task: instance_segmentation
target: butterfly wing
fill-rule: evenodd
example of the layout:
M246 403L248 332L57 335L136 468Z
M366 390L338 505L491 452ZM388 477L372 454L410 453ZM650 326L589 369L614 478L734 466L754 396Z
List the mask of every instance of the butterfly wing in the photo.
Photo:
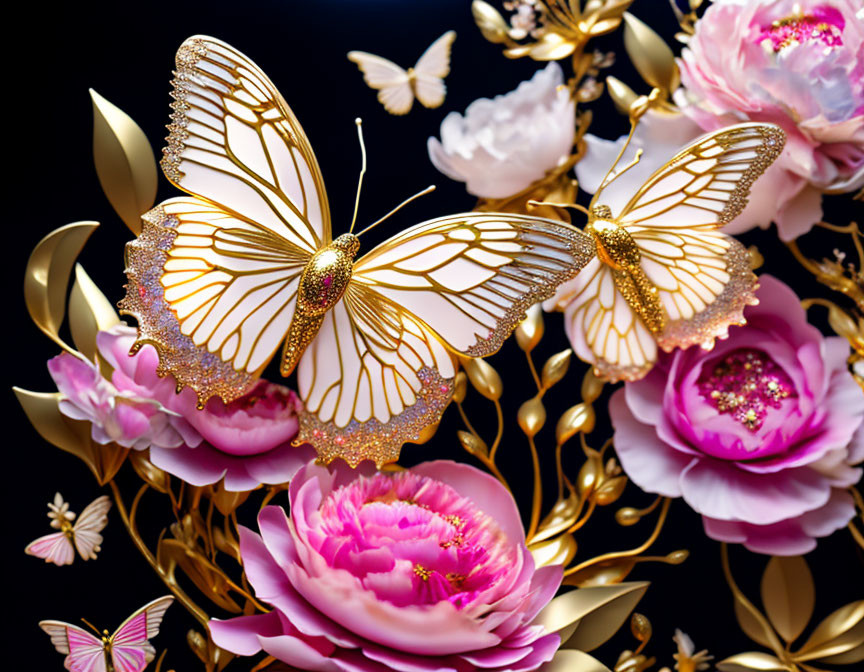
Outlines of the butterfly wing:
M589 259L593 249L587 236L559 223L521 215L469 213L426 222L409 229L371 251L355 264L354 274L343 299L326 317L318 335L301 359L298 376L300 394L305 404L298 441L312 442L325 462L340 456L354 466L364 459L374 459L379 465L397 458L402 444L415 439L423 428L438 421L450 398L455 370L452 353L481 357L497 350L531 305L551 295L558 283L575 275Z
M195 36L186 40L177 51L170 132L161 164L166 177L182 190L218 204L235 217L257 223L287 241L312 253L331 240L329 207L320 170L310 144L295 116L268 77L247 57L232 47L211 37Z
M395 115L403 115L408 113L412 107L414 98L414 93L409 75L403 68L388 60L375 55L360 51L351 51L348 55L349 60L357 64L364 76L364 80L369 87L378 90L378 99L388 112Z
M756 278L749 266L749 255L740 243L716 230L734 219L745 208L751 185L783 150L784 132L775 126L749 123L733 126L696 139L653 174L614 218L629 233L640 252L640 270L656 291L663 314L663 327L653 336L622 294L625 278L616 277L616 272L598 260L587 271L561 288L554 304L566 311L567 329L578 355L595 364L599 374L610 380L635 380L646 374L656 357L654 338L665 351L697 344L709 349L717 338L726 336L730 325L743 323L743 308L755 303ZM602 203L602 191L592 201Z
M450 72L450 61L452 44L456 37L455 31L450 30L440 37L428 48L417 62L414 68L414 91L418 100L427 108L437 108L443 103L446 93L446 87L443 80Z
M116 672L140 672L155 658L155 650L148 641L157 635L166 610L170 607L174 600L174 596L165 596L146 605L129 617L115 632L111 638L111 657Z
M103 540L101 532L108 523L107 513L111 507L111 502L108 496L101 496L95 500L84 509L78 518L73 528L73 536L74 544L83 560L96 559L97 553L101 550L100 546Z
M51 637L51 642L59 653L66 655L64 663L65 668L71 672L107 672L107 666L103 642L84 630L73 625L58 621L46 620L39 623L40 627Z
M46 562L60 566L72 564L75 558L75 552L72 542L64 532L56 532L39 538L30 543L25 549L26 554L41 558Z

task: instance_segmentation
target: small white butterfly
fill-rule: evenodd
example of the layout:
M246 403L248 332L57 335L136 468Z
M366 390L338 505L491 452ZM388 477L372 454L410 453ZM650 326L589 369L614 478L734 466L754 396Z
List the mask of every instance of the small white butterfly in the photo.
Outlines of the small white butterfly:
M439 37L424 53L413 68L404 69L387 59L361 51L351 51L348 55L349 60L357 64L363 73L365 82L372 88L378 90L378 99L391 114L404 115L410 111L415 97L427 108L438 108L445 99L446 87L442 79L450 73L450 59L451 47L457 33L451 30Z
M107 513L111 506L111 500L106 496L99 497L85 508L74 524L76 514L70 511L68 503L64 501L60 493L56 493L53 503L48 504L50 510L47 515L51 520L50 526L61 531L37 538L25 548L25 553L41 558L48 562L60 566L74 563L76 548L83 560L96 559L103 538L100 532L108 524Z

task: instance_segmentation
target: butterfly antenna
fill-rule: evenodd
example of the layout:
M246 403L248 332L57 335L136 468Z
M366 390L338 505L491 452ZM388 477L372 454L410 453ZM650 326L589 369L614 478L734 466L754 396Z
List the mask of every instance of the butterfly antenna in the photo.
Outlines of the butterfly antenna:
M361 151L361 171L359 177L354 209L351 225L349 229L349 234L353 231L358 215L360 195L364 176L367 168L367 161L365 145L362 129L362 121L359 117L355 119Z
M545 206L551 206L566 209L575 209L585 214L590 216L590 211L582 205L575 203L563 203L544 201L539 201L532 199L527 202L527 204L532 207Z
M631 120L631 125L629 133L625 142L603 179L600 185L595 192L588 209L593 208L594 204L601 192L604 188L627 170L637 163L641 157L641 149L637 154L636 159L618 173L613 172L626 151L633 138L637 126L638 120Z
M101 637L102 633L92 624L86 619L84 618L79 619L83 622L95 632L97 636Z
M387 219L408 204L418 198L432 192L436 189L435 185L430 185L430 186L408 198L382 217L365 228L357 234L358 237L376 226Z

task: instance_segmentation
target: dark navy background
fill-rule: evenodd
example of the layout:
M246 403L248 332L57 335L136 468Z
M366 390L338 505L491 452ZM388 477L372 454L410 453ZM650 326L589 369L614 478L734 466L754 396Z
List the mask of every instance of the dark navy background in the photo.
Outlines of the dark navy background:
M87 620L111 630L137 607L167 592L128 539L115 510L111 512L100 559L59 569L22 554L31 539L49 532L46 504L59 489L77 512L102 492L83 463L45 443L31 428L8 388L13 384L41 392L54 389L44 364L58 349L35 328L26 313L21 286L27 255L45 234L66 223L82 220L102 221L79 260L112 301L122 298L123 245L131 236L103 196L92 163L90 86L133 117L159 151L168 119L169 85L175 50L187 36L200 32L223 39L253 58L278 86L302 123L318 157L329 192L335 235L348 229L360 160L353 118L363 117L370 163L357 227L373 221L407 196L433 182L440 187L364 238L365 249L403 228L427 218L473 208L474 198L436 171L426 155L426 142L449 110L463 110L475 98L508 92L543 64L504 59L499 46L486 42L472 22L469 0L324 0L230 3L212 0L206 2L70 3L54 7L30 2L19 19L5 24L6 68L14 80L5 90L6 124L5 256L6 364L4 467L6 543L5 613L14 628L9 647L25 657L3 669L62 670L62 661L36 623L42 619ZM667 525L651 553L690 548L691 557L682 567L640 564L629 578L654 582L637 610L651 618L656 637L647 650L671 667L673 628L680 627L719 658L758 647L741 635L733 615L731 598L720 572L719 545L704 536L699 517L682 502L675 502ZM417 106L405 119L387 115L345 54L351 49L371 50L406 67L413 64L426 46L449 28L457 31L445 105L434 111ZM534 390L520 350L511 341L490 362L504 374L506 431L500 461L526 511L530 502L531 472L526 442L515 422L516 409ZM845 530L824 541L808 558L817 574L816 618L863 594L862 555ZM613 511L623 505L645 506L652 499L631 485L619 503L598 512L578 537L580 559L637 545L650 533L653 518L626 530L614 524ZM767 260L763 271L777 274L804 296L833 295L815 283L769 230L746 235L743 242L759 246ZM538 438L550 494L554 486L554 421L577 400L584 365L576 362L565 380L546 398L550 421ZM166 667L186 672L202 669L185 644L186 631L196 624L178 604L168 612L156 648L169 647ZM442 457L469 460L454 437L461 424L454 408L449 410L435 439L422 447L406 446L404 464ZM660 0L636 0L632 11L669 38L678 28L670 9ZM736 577L754 599L765 559L735 548L732 554ZM616 138L627 126L605 97L589 106L595 110L592 133ZM152 496L140 524L150 543L173 518L161 497ZM623 54L619 34L597 40L594 47L619 51L619 62L611 71L640 92L648 92ZM559 315L546 316L547 335L538 351L538 367L547 356L568 347ZM490 439L495 430L492 408L474 393L469 404L472 421ZM626 631L596 654L611 668L620 650L635 644ZM834 199L828 210L828 220L843 224L852 216L850 199ZM814 256L847 242L826 232L825 241L801 246ZM565 450L569 473L575 477L581 453L574 444ZM611 434L604 417L589 439L596 448ZM136 485L128 467L119 476L129 499ZM159 200L175 194L160 175ZM243 660L228 667L241 672L253 667Z

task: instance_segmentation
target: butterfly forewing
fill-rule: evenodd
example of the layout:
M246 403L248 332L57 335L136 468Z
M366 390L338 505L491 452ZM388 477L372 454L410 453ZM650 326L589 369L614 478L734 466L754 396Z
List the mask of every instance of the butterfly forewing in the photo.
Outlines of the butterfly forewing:
M353 51L348 54L348 59L357 64L364 76L364 80L369 87L378 90L378 99L388 112L395 115L403 115L408 113L413 105L414 96L410 79L406 70L389 60L372 54L360 51Z
M56 532L39 538L30 543L25 549L25 553L44 559L46 563L51 563L60 566L72 564L75 558L75 550L67 534L63 532Z
M443 81L450 71L450 58L452 45L457 33L453 31L448 31L434 42L420 58L414 68L414 90L417 98L426 108L437 108L443 103L446 95L446 86Z
M62 621L40 621L39 626L50 636L51 642L59 653L67 655L64 664L65 668L71 672L107 672L107 665L104 642L81 628L63 622Z
M292 112L270 80L250 59L228 45L210 37L196 36L186 40L177 52L172 121L162 164L166 176L180 188L218 204L230 214L254 222L286 240L312 253L331 240L329 207L321 173L308 140Z
M144 606L127 619L115 632L111 638L111 655L113 664L117 672L141 672L155 656L155 650L148 640L156 636L165 613L174 601L173 596L164 596Z
M82 558L86 560L95 559L103 539L101 532L108 523L107 514L111 507L111 500L106 496L101 496L86 507L77 519L73 527L73 536L75 547Z

